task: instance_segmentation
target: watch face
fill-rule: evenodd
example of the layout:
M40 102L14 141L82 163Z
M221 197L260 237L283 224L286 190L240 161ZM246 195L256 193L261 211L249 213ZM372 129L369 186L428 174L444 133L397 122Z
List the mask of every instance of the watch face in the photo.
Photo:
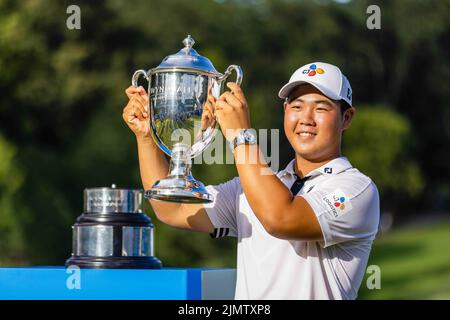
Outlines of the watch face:
M230 146L233 151L236 146L243 144L248 144L252 145L257 143L257 139L256 134L252 128L250 132L248 129L243 129L245 130L241 130L232 142L230 142Z
M247 130L243 133L245 141L247 141L251 143L254 143L256 140L254 134Z

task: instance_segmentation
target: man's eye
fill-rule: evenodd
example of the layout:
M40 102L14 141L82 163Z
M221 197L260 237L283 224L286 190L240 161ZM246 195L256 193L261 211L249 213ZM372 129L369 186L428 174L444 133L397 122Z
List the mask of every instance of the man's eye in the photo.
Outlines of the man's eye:
M295 109L299 109L302 107L298 104L294 104L290 107L292 108Z
M319 107L315 110L323 112L324 111L328 111L328 109L324 107Z

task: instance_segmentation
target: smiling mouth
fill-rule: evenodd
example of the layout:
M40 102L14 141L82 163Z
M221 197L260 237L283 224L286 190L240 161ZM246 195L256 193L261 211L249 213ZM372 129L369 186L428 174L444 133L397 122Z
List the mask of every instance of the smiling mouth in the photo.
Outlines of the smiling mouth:
M300 132L296 134L302 137L313 137L317 135L316 133L308 132Z

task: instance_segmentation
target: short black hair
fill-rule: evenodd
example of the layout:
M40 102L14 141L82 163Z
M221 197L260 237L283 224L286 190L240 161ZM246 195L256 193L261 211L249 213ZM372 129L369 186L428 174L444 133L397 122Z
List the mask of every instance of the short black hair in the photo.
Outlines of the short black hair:
M342 115L344 114L346 110L347 110L352 107L344 100L342 99L338 102L340 102L341 114Z

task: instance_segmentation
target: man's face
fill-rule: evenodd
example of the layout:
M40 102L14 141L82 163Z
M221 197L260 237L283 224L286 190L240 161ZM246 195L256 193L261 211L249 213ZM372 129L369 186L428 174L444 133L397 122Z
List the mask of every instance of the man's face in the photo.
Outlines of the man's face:
M341 137L343 132L350 124L354 109L350 108L341 116L340 102L332 100L327 97L314 87L308 84L303 84L293 90L284 106L285 111L284 120L284 127L285 133L296 154L309 161L319 162L334 158L340 155Z

